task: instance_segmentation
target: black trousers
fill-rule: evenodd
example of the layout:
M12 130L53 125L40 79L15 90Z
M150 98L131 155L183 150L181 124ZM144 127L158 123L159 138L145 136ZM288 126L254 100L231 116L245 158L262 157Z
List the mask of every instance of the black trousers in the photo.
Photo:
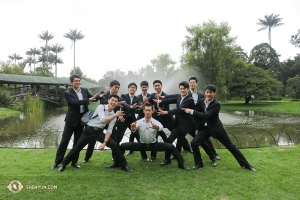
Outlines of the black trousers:
M172 131L169 137L168 138L168 143L173 143L175 139L177 139L177 143L182 144L183 139L184 140L187 133L182 132L179 127L180 126L176 126ZM211 149L208 144L207 144L205 140L201 145L202 147L205 151L211 160L214 160L215 158L215 157ZM170 159L171 154L167 154L169 153L167 151L165 157L169 157ZM191 134L193 136L195 136L195 131L192 131ZM180 148L181 150L181 147Z
M103 129L94 130L94 128L92 127L88 127L88 126L84 129L83 133L75 147L71 150L67 156L63 159L62 164L66 166L67 165L72 161L87 144L91 141L96 141L96 140L102 143L103 143L105 138L105 134L103 133ZM106 146L109 147L113 151L116 156L117 163L121 166L123 166L127 165L126 159L120 149L119 144L115 142L113 138L111 138L107 141Z
M207 127L200 131L199 131L197 135L195 136L191 142L192 150L193 148L194 161L196 165L198 164L203 165L203 164L199 148L199 146L206 142L209 137L211 137L211 133L209 131ZM240 165L241 166L249 166L249 164L245 157L244 156L240 151L231 141L228 135L226 134L225 134L220 137L215 138L220 141L231 153L235 158Z
M73 148L74 148L78 141L81 135L83 130L83 125L82 127L80 120L78 123L77 121L77 126L73 127L71 127L66 124L65 123L64 129L61 140L56 153L56 157L54 162L59 165L62 161L64 157L69 143L72 135L74 134ZM77 163L78 161L79 153L73 157L72 163Z
M132 142L129 142L121 144L121 149L124 154L125 150L142 151L164 151L168 152L171 156L171 153L178 162L179 163L184 163L184 160L180 153L177 150L172 144L159 142L148 144ZM170 155L169 157L165 157L165 159L170 160Z

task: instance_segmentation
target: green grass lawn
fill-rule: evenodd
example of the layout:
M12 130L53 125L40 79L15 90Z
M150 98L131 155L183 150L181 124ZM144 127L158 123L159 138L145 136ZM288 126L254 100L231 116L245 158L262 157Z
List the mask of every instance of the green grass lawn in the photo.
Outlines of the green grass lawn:
M105 166L111 164L111 154L110 150L102 152L95 151L89 163L81 163L85 152L81 152L80 159L81 169L75 169L69 165L64 172L58 172L50 169L55 156L56 149L19 149L1 148L0 153L1 157L0 190L0 199L97 199L173 199L182 199L186 200L197 199L239 199L299 199L300 195L299 187L300 179L299 156L300 145L295 146L246 149L241 150L252 165L259 171L257 173L241 168L230 153L224 149L216 149L221 157L217 167L210 166L210 161L207 155L203 154L204 168L198 170L184 171L178 168L176 160L167 166L162 167L158 164L163 161L164 154L159 152L157 162L145 162L141 160L140 154L136 152L132 155L125 158L133 172L127 173L119 169L106 169ZM10 192L6 187L13 180L19 180L25 188L16 194ZM194 166L192 154L185 152L181 152L186 161L186 165L190 167Z
M8 117L20 114L20 112L18 111L12 110L8 108L0 108L0 119L3 118L1 119Z

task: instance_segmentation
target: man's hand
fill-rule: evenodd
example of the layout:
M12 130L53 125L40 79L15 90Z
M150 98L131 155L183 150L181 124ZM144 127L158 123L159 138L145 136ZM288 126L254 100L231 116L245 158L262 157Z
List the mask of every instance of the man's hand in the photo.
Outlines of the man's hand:
M180 109L186 111L184 112L188 114L191 113L192 109L186 108L182 108Z
M138 107L137 103L136 103L132 105L131 104L130 109L134 109Z
M118 111L114 114L119 117L120 116L126 115L123 113L125 111Z
M119 101L117 104L117 106L120 106L126 102L124 101Z
M198 133L198 130L195 130L195 135L199 134Z
M158 104L162 102L163 101L158 99L154 99L152 100Z
M99 94L95 94L93 97L89 98L89 101L94 101L98 95Z
M159 126L155 124L151 121L152 126L148 128L150 128L158 130L159 128Z
M122 116L124 115L119 115L121 116L118 116L118 119L122 122L126 121L124 120L126 119ZM118 110L117 112L119 112Z
M168 114L168 111L163 111L160 107L157 113L157 115L163 115Z
M139 127L140 126L136 126L136 122L134 122L130 125L131 127L131 131L134 131L138 129Z
M143 104L149 103L148 100L148 98L144 98L146 99L143 99Z
M99 150L101 151L104 150L104 149L106 145L105 141L104 143L102 143L98 149Z
M99 94L100 99L101 98L107 94L107 91L105 91L101 94Z

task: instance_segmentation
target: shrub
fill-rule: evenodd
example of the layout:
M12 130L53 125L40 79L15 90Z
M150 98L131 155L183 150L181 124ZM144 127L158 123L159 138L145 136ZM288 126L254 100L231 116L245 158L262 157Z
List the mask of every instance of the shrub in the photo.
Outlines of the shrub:
M10 92L5 90L1 90L0 88L0 106L3 107L7 107L11 105L14 102L14 98L10 96Z
M282 100L282 97L278 96L274 96L270 97L270 100Z

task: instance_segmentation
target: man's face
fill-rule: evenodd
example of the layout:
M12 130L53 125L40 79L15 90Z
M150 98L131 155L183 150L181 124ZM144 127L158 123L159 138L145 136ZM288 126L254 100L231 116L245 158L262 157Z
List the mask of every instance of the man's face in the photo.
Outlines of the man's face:
M206 90L205 92L206 100L211 101L215 96L216 94L217 93L210 90Z
M181 95L182 96L186 96L188 94L189 90L189 88L185 88L185 87L180 85L179 90L179 91Z
M197 82L196 84L196 81L192 79L189 81L189 83L190 89L193 90L197 88L198 84Z
M147 118L151 118L153 113L153 109L152 106L145 106L144 111L143 109L144 115L144 117Z
M74 78L73 82L71 82L72 87L75 89L79 89L81 84L81 79L79 78Z
M111 90L112 94L117 94L119 90L120 86L118 85L114 85L110 87L110 92Z
M118 102L118 98L114 97L111 97L108 101L109 105L113 108L115 108L117 106Z
M162 89L162 85L159 83L155 83L153 86L155 91L159 94L160 92L161 94Z
M146 94L148 90L149 87L144 85L142 87L141 85L141 90L143 94Z
M128 88L128 92L130 95L134 95L137 89L134 85L132 85Z

